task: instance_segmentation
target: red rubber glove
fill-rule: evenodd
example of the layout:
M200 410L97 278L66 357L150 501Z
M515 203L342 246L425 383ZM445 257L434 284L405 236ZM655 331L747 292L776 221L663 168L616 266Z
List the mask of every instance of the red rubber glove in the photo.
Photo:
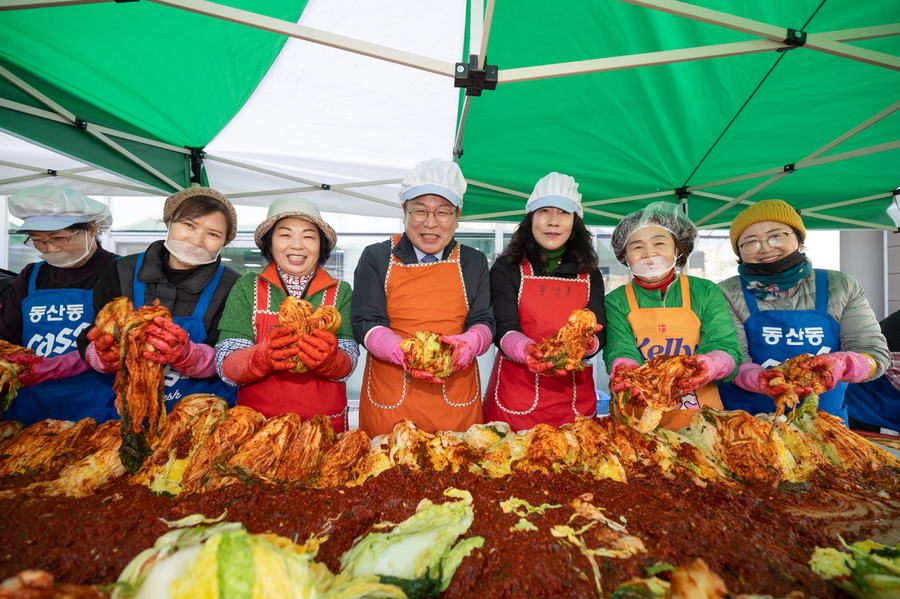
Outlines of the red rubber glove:
M352 366L352 361L346 352L339 349L336 335L320 329L314 329L312 333L302 335L298 343L298 357L302 363L322 377L332 380L340 380L348 375Z
M490 329L485 324L476 324L464 333L457 335L441 335L441 342L452 346L453 373L469 368L477 356L481 355L490 347L492 336Z
M229 380L238 384L245 384L257 381L273 371L289 370L295 366L294 362L288 359L298 353L298 348L295 344L299 341L299 336L294 333L294 327L288 326L277 326L270 330L261 342L253 346L231 352L224 359L222 363L222 375Z
M757 392L776 398L780 395L787 393L789 389L786 383L775 385L771 385L771 381L782 376L780 372L768 369L759 373L758 378L760 388ZM813 393L812 387L801 387L797 386L793 388L794 393L800 398L805 398Z
M93 343L96 355L100 362L101 370L107 372L120 370L120 349L113 336L109 334L101 334L96 328L92 328L86 337Z
M683 364L687 366L697 365L698 371L694 376L683 379L679 382L680 387L687 393L694 391L713 381L719 380L728 376L734 370L735 362L732 356L726 352L719 350L713 350L708 353L689 356L684 359Z
M615 359L611 374L609 387L612 392L617 393L621 393L630 388L632 393L631 398L636 399L640 397L640 391L636 388L632 388L629 382L621 380L622 375L626 372L638 368L638 364L632 359L623 357Z
M170 320L162 317L155 317L146 329L146 342L154 347L156 351L143 351L143 357L158 364L170 364L183 361L190 352L191 343L187 332L181 327Z

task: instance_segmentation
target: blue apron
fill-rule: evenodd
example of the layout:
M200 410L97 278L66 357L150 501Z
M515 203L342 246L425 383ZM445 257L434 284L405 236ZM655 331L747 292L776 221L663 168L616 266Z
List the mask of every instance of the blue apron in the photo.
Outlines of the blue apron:
M848 412L851 417L864 423L888 429L900 431L900 393L885 375L871 381L849 385L846 394L846 403Z
M19 421L27 425L49 418L75 421L91 416L99 423L119 417L114 405L115 395L113 389L114 375L96 372L92 368L82 373L66 378L46 381L37 385L20 389L11 406L3 416L5 420ZM33 268L28 285L28 294L22 303L23 325L22 344L42 357L55 357L77 350L76 339L80 333L92 325L94 314L91 290L77 289L36 289L37 274L46 262L40 262Z
M218 378L213 383L202 379L192 379L180 373L167 364L164 369L165 381L165 403L167 412L171 412L172 408L177 401L191 394L200 393L212 394L224 398L230 407L236 405L237 387L227 385ZM203 321L203 317L207 311L213 295L224 271L224 265L220 264L215 275L206 285L190 317L172 317L173 322L185 330L193 343L204 343L208 337ZM137 276L142 264L145 253L140 253L134 268L133 291L133 301L135 308L144 305L146 286Z
M741 287L751 315L744 324L750 357L754 363L770 367L803 353L815 355L840 351L840 323L827 312L828 292L828 276L825 270L815 270L816 280L815 310L759 310L757 298L746 288L746 282L741 278ZM769 396L746 391L731 383L718 382L722 402L727 410L744 410L751 414L775 412L774 400ZM848 383L838 382L834 389L819 396L819 409L847 420L847 410L843 400Z

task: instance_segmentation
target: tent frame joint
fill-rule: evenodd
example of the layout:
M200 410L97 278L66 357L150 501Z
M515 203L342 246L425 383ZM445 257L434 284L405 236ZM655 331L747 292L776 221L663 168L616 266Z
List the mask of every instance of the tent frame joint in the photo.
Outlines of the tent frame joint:
M784 173L790 173L795 171L796 170L796 166L795 162L790 164L784 165L783 170Z
M45 173L53 177L58 176L58 174L57 170L51 169L47 169Z
M87 130L89 126L88 122L80 118L76 117L75 122L76 126L82 130Z
M787 30L787 36L783 41L784 44L789 47L778 49L782 52L806 45L807 41L807 34L805 31L789 28Z
M203 161L205 154L201 148L189 148L191 152L190 157L190 169L191 173L190 178L191 184L202 185L202 175L204 166Z
M325 190L329 190L331 189L331 185L326 183L322 183L321 185L321 189Z
M495 90L497 85L499 68L495 65L491 65L485 64L482 70L478 68L478 54L471 54L468 63L459 62L455 64L454 83L454 87L459 88L466 88L466 96L480 96L484 90Z

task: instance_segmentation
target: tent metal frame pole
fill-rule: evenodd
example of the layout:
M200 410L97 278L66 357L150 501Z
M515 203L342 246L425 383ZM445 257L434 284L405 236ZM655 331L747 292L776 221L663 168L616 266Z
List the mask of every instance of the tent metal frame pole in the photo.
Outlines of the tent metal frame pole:
M838 42L844 42L865 40L900 35L900 23L889 24L835 31L818 33L815 35Z
M189 155L192 150L185 148L176 146L163 142L139 136L103 126L97 125L92 125L98 131L110 136L125 139L146 145L184 154ZM16 102L0 98L0 107L8 109L68 125L72 126L76 126L67 119L55 113Z
M606 205L631 201L648 199L671 196L675 194L673 190L668 190L664 191L656 192L645 194L630 196L583 202L582 207L593 207L602 205Z
M744 193L725 205L697 220L696 224L701 225L747 198L796 170L829 163L883 151L888 151L900 147L900 142L890 142L824 157L822 155L864 130L870 127L900 109L900 100L872 116L853 128L829 142L795 163L793 168L774 175L759 185Z
M494 0L488 0L485 11L481 0L470 0L470 53L473 46L478 45L478 69L484 69L494 10ZM471 97L465 94L452 152L454 159L458 162L462 154L462 146ZM479 39L476 43L476 35Z
M97 130L96 126L89 123L79 126L77 117L72 113L33 87L4 67L0 66L0 75L25 92L67 120L71 125L79 127L138 166L167 184L176 190L183 189L180 185L120 145L103 133Z
M688 4L674 0L618 0L618 1L722 27L775 41L783 41L786 36L787 28L780 27L714 10ZM900 57L845 44L834 40L827 32L808 34L804 48L895 70L900 70Z
M850 224L865 228L879 229L893 232L897 232L897 227L861 221L811 212L807 210L802 210L801 213L804 218L808 217L835 222L846 224Z
M451 63L335 34L259 14L222 5L204 0L148 0L155 3L282 35L417 69L453 78L455 65Z
M17 0L0 0L0 11L21 10L25 9L48 8L86 4L110 3L110 0Z
M131 185L77 174L77 173L102 170L94 166L83 166L54 171L57 174L50 174L50 169L29 165L0 161L0 166L4 166L33 172L34 174L4 179L0 179L0 185L38 179L63 177L101 185L145 193L149 195L160 195L160 191L155 189Z
M817 206L809 208L803 209L804 214L808 211L814 211L814 212L863 203L883 198L892 197L894 193L890 192L884 192L886 193L877 194L830 204Z
M669 64L714 58L770 52L786 47L784 43L768 40L755 40L749 41L637 54L546 65L500 70L498 74L498 84L512 83L584 74L623 70L648 66Z

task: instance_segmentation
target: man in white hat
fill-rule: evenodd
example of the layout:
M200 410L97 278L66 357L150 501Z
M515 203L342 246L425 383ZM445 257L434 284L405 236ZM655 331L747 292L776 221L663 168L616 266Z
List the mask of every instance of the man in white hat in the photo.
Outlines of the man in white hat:
M368 351L360 404L360 427L371 436L388 432L399 419L408 418L425 431L446 430L464 431L473 424L482 422L480 377L475 359L490 347L494 326L487 261L483 254L453 239L461 214L466 183L458 165L437 158L418 163L402 182L400 191L405 232L368 247L362 253L355 272L352 308L353 333ZM442 342L453 346L453 374L444 379L408 367L398 343L422 330L440 334Z
M97 236L111 227L112 217L107 206L73 189L48 185L21 191L8 197L8 208L12 216L24 220L17 232L27 234L26 245L40 252L41 261L27 265L16 278L0 311L0 339L32 349L36 356L3 356L14 361L28 360L31 364L28 373L19 379L24 385L3 418L30 424L48 418L71 420L93 417L99 422L118 417L113 404L112 377L94 373L76 350L75 338L93 322L92 290L105 266L118 256L100 247Z

